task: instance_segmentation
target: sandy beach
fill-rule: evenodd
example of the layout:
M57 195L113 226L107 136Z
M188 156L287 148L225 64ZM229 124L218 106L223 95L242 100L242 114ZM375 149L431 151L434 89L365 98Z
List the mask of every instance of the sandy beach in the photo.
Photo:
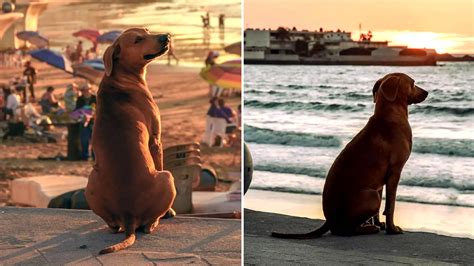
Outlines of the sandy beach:
M254 211L246 209L244 213L245 220L244 229L244 264L257 265L261 264L272 265L308 264L313 265L398 265L402 264L417 265L472 265L474 258L472 251L474 244L473 239L441 236L432 233L412 232L406 232L401 235L387 235L383 233L353 237L341 237L328 234L318 239L302 240L290 240L270 238L271 230L305 232L313 229L318 226L322 225L322 221L318 220ZM267 202L271 200L273 207L280 204L272 198L267 198Z
M208 106L208 84L199 77L199 68L191 67L169 67L158 64L151 64L148 69L147 81L150 89L161 111L163 146L166 147L174 145L200 141L205 125L205 117ZM66 155L67 150L66 131L66 127L56 127L53 131L58 137L58 143L32 143L21 138L0 142L0 206L13 204L10 200L10 183L12 179L45 174L69 174L87 177L91 169L91 162L45 161L36 160L39 155L52 157L58 154ZM239 175L233 174L240 171L240 149L201 147L203 164L210 165L216 168L221 178L230 182L219 182L216 191L226 191L232 182L240 179ZM36 87L36 95L41 96L47 86L51 85L56 88L55 92L61 100L67 84L74 81L80 83L84 80L75 78L64 72L34 60L33 64L38 70L38 83ZM13 77L21 74L22 69L0 68L0 83L7 83ZM235 109L240 103L240 97L226 98L229 105Z
M469 238L474 240L474 225L471 218L474 217L474 208L452 206L424 204L397 201L395 212L395 223L401 227L406 231L413 232L428 232L440 235ZM313 219L324 219L322 208L322 197L319 195L313 195L290 193L266 191L250 189L245 196L245 208L257 211L264 211L270 213L280 214ZM272 205L267 203L272 201ZM268 225L273 228L273 224ZM385 216L381 216L383 220ZM245 217L246 222L248 217Z

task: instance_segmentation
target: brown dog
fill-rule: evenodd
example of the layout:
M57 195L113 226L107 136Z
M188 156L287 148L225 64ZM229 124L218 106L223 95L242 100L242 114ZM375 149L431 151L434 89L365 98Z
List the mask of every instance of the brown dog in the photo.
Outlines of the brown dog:
M429 93L414 84L414 80L404 73L391 73L377 81L373 89L373 95L375 104L375 112L366 125L342 151L336 159L328 173L323 192L323 209L326 221L322 227L306 234L292 234L272 233L273 237L292 238L313 238L318 237L330 230L332 234L346 236L351 235L377 233L384 224L380 223L378 216L381 203L383 186L386 185L386 202L384 214L386 218L386 234L402 234L402 229L394 224L394 212L397 188L403 167L410 155L412 146L412 134L408 119L408 105L423 102ZM374 223L365 223L374 217Z
M92 144L96 160L88 181L85 195L91 209L104 220L113 232L125 231L126 239L122 242L102 250L100 254L108 253L123 249L135 243L135 230L141 227L146 234L152 232L159 223L159 219L170 209L176 194L173 177L168 171L163 171L163 158L161 140L160 114L145 81L146 67L152 60L166 53L168 49L169 35L152 35L146 29L132 28L124 32L104 53L105 74L99 87L95 122L93 131Z

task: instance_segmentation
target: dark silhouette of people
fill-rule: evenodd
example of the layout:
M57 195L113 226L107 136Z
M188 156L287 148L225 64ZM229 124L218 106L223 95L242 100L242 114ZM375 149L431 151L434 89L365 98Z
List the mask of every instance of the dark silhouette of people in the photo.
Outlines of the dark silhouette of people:
M36 83L37 78L37 74L36 69L32 66L30 61L26 61L24 67L25 65L25 68L23 72L23 76L24 76L28 84L29 85L27 85L30 92L31 101L34 102L35 100L34 84ZM24 100L26 103L27 95L26 88L23 93L24 93Z

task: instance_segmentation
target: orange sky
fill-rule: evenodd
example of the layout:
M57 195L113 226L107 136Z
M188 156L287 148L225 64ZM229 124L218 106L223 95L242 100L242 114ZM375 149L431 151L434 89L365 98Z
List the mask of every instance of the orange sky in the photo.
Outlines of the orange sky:
M244 0L244 24L245 28L251 27L256 28L275 28L279 26L296 27L300 29L308 29L312 30L321 28L328 29L353 31L353 39L358 37L358 26L361 22L363 31L372 30L374 34L374 40L389 40L394 45L403 44L419 48L435 48L438 52L465 53L474 54L474 0L359 0Z

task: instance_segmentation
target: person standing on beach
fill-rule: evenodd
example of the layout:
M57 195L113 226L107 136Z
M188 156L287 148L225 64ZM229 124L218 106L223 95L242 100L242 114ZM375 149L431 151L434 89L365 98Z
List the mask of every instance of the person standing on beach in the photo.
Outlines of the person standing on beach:
M221 29L225 27L225 14L220 14L219 17L219 28L221 28Z
M84 121L80 123L80 129L79 129L81 148L81 160L89 160L89 153L90 141L92 136L92 132L94 120L92 114L92 117L84 117ZM91 88L90 84L86 83L80 88L82 95L77 98L76 106L76 110L82 108L90 108L94 110L97 103L96 96L91 93Z
M28 85L28 88L30 92L31 102L34 102L35 100L34 85L36 82L37 73L36 69L32 66L30 61L26 61L24 66L25 66L23 73L24 76ZM26 98L27 93L25 88L24 96L24 100L26 103Z
M168 66L172 65L171 64L171 57L173 57L175 59L176 63L177 66L179 63L179 58L175 55L174 50L173 40L171 39L170 43L169 41L168 58Z
M81 62L83 61L83 57L82 54L83 50L82 41L78 41L78 43L76 47L75 55L75 59L77 62Z
M217 107L217 99L218 98L214 97L209 100L210 106L207 112L206 119L206 126L204 134L202 139L202 143L208 144L210 146L214 145L213 144L213 134L212 136L214 124L214 119L216 115Z

